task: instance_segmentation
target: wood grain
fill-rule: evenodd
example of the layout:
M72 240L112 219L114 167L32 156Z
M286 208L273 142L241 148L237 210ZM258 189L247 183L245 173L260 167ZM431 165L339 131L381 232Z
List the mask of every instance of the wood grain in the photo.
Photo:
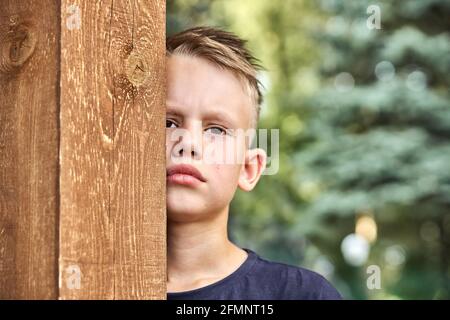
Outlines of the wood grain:
M166 299L166 277L165 158L164 102L165 98L165 1L122 1L115 0L98 2L84 1L62 1L61 42L61 163L60 282L60 299ZM70 5L77 5L81 14L80 28L68 29L64 18ZM81 273L80 289L75 289L70 285L73 275L70 266L78 266Z
M165 0L60 1L0 0L0 299L166 299L165 123Z
M0 299L56 299L58 294L57 280L58 276L57 252L58 236L58 101L58 69L59 7L55 1L38 1L0 0L0 248Z

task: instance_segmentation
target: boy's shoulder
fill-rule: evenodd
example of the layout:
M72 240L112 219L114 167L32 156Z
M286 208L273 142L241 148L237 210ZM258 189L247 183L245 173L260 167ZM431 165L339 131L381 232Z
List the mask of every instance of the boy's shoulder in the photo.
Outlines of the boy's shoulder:
M315 272L302 267L291 265L284 263L272 261L263 258L253 251L249 249L243 248L249 253L249 258L252 257L254 261L254 266L247 276L260 291L262 296L266 294L273 296L276 299L288 300L289 299L315 299L343 299L338 291L321 275Z

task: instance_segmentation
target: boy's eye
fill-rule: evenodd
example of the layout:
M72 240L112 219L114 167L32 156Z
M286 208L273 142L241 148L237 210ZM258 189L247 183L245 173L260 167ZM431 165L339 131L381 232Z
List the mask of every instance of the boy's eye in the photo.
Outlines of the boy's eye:
M167 118L166 123L166 128L171 128L172 123L174 125L175 125L176 128L176 124L171 120L168 120Z
M223 135L227 133L228 132L224 129L220 127L211 127L206 129L207 130L211 130L210 133L214 134Z

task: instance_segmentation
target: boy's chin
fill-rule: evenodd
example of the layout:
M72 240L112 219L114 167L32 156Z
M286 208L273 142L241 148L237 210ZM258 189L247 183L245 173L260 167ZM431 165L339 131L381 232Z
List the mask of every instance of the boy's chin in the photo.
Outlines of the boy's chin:
M189 222L193 222L202 220L206 218L207 214L203 212L200 210L186 209L186 207L182 208L173 208L167 209L167 218L169 222L182 222L186 223Z

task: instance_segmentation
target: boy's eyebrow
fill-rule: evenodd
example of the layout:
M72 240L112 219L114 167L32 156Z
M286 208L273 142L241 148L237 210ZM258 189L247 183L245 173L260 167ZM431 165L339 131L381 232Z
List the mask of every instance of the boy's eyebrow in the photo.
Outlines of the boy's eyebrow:
M220 111L216 110L211 110L213 111L210 111L205 114L205 118L209 120L217 120L221 121L225 123L229 126L234 126L232 125L236 124L235 120L226 114Z
M166 114L171 114L181 117L183 117L183 114L177 110L170 107L171 106L166 105Z
M221 112L220 109L219 110L215 110L207 111L204 116L204 119L209 120L216 120L221 121L228 125L228 126L232 126L236 124L236 121L225 113ZM169 114L177 116L182 117L185 115L174 106L167 104L166 107L166 114Z

